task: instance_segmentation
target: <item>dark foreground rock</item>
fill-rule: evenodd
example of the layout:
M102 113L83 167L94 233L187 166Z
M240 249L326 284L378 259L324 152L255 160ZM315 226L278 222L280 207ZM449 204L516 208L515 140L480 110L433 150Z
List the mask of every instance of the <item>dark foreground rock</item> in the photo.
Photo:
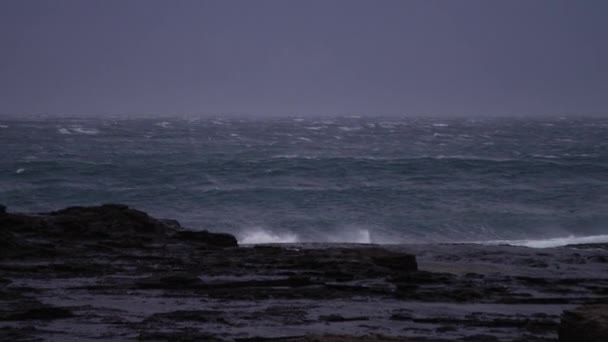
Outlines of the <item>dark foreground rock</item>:
M86 248L84 244L90 244L92 248L115 247L131 247L140 248L152 243L164 244L176 241L183 242L195 242L199 245L221 247L237 247L237 240L229 234L213 233L202 231L190 231L182 228L177 221L154 219L144 212L130 208L124 205L114 204L107 204L102 206L90 207L72 207L48 213L32 215L5 213L0 216L0 246L4 252L0 256L35 256L46 255L50 253L69 254L77 253L79 249Z
M0 213L0 340L87 340L227 341L556 341L560 332L593 331L573 314L565 314L560 329L560 314L582 304L608 303L608 249L576 247L546 250L501 246L459 245L419 245L397 246L308 244L240 246L232 235L184 229L177 221L156 219L143 212L119 204L93 207L74 207L43 214Z
M604 342L608 340L608 305L585 305L569 311L564 312L559 330L559 342Z

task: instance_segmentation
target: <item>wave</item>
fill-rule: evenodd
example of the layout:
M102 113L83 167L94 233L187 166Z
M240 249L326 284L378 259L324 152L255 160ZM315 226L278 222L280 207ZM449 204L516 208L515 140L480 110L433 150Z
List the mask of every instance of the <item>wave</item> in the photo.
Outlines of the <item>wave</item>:
M71 128L72 132L89 135L95 135L99 133L100 132L96 129L89 129L78 126L75 126Z
M379 242L373 241L369 230L365 229L358 229L350 230L337 234L329 234L313 239L306 239L300 238L297 234L290 232L277 233L260 228L254 228L256 229L242 232L238 237L239 244L261 244L284 243L298 243L302 242L319 243L345 243L366 244L377 243Z
M266 230L259 228L249 231L243 232L238 239L240 244L255 244L278 243L296 243L300 241L297 235L292 233L283 233L279 234Z
M535 248L549 248L570 245L583 244L604 243L608 243L608 235L578 236L569 235L571 236L563 237L544 239L518 240L500 240L480 242L481 244L492 245L504 245L521 246Z
M90 129L84 128L81 126L71 126L70 128L60 127L57 130L59 134L68 135L75 133L80 134L91 135L95 135L99 133L100 132L96 129Z
M161 122L158 122L153 125L158 126L164 128L169 128L171 124L170 122L165 121Z

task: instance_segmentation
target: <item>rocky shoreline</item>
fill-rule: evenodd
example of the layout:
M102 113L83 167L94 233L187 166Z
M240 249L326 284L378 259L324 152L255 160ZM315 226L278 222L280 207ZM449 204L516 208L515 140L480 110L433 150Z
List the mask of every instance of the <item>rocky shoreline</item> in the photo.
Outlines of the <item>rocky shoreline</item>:
M104 205L96 207L74 207L43 214L10 213L0 205L0 340L23 341L49 340L54 341L116 340L175 341L575 341L605 341L608 337L608 246L597 244L547 249L456 244L380 246L344 244L303 244L240 246L232 235L184 229L177 221L155 219L143 212L120 205Z

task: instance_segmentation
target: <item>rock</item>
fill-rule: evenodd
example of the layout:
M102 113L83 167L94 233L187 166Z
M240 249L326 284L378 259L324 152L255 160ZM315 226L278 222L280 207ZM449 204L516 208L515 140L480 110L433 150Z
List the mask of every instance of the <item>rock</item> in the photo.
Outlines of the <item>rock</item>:
M312 342L397 342L420 341L427 341L429 340L395 336L373 335L354 336L352 335L308 335L304 336L294 336L271 338L262 337L240 338L234 340L238 342Z
M232 235L224 233L213 233L206 231L179 231L176 235L178 238L203 243L207 245L219 247L237 247L238 245L237 239Z
M5 205L4 207L4 205L0 204L0 215L5 215L6 213L6 209L7 209Z
M202 333L195 329L191 328L189 329L183 329L182 331L176 332L153 331L151 332L148 331L140 333L137 339L140 341L169 341L190 342L207 341L211 342L218 341L223 341L225 340L206 333Z
M0 230L0 257L12 255L19 251L20 245L14 235L8 231Z
M42 304L38 304L28 308L19 308L17 312L8 313L8 314L0 316L0 321L10 321L33 320L50 320L66 318L70 318L74 316L72 312L68 308L58 307L51 306Z
M198 277L192 275L186 274L181 274L178 273L174 274L169 274L156 277L151 277L139 280L134 283L138 288L147 289L189 289L200 288L203 284L202 280Z
M594 305L584 305L570 311L565 311L562 315L559 330L559 342L604 342L608 340L608 304L596 304Z
M150 235L165 236L174 229L159 220L153 218L144 212L130 208L124 205L114 204L105 204L105 205L93 207L72 207L50 213L46 219L47 223L52 228L60 229L66 236L73 237L92 237L99 238L118 237L127 235L139 237L143 235Z
M171 321L186 322L210 322L224 324L229 324L223 317L224 312L217 310L178 310L168 312L156 313L146 318L146 322Z
M333 322L340 322L359 321L364 321L369 320L369 317L364 316L350 317L345 317L341 315L333 314L329 315L323 315L319 316L320 321Z
M418 268L415 256L410 254L401 254L395 253L394 255L390 255L372 258L373 262L378 265L384 267L388 268L395 271L416 271Z
M15 237L10 233L31 234L35 239L46 238L51 238L64 243L76 240L94 240L96 244L101 241L108 246L119 249L126 248L139 248L145 243L158 242L162 243L166 240L177 238L187 243L192 242L209 246L222 247L234 247L238 246L236 238L230 234L218 233L213 233L206 231L185 231L176 220L160 219L153 218L146 213L120 204L105 204L100 206L82 207L71 207L52 212L33 215L15 214L3 214L0 218L0 247L6 250L17 246Z

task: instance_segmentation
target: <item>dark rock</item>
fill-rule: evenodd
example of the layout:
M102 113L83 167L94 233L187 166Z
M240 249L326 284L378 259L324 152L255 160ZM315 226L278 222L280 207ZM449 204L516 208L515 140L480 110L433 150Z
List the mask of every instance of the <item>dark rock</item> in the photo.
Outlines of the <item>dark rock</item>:
M581 306L573 310L564 312L561 318L561 323L559 329L559 342L604 342L608 340L608 304L597 304L595 305L587 305Z
M224 312L215 310L180 310L168 312L158 313L152 315L145 320L149 322L169 320L170 321L177 321L184 322L182 321L210 322L226 324L229 323L222 317Z
M42 332L31 326L27 327L13 327L9 326L0 328L0 341L19 341L36 342L40 342L45 341L41 338L35 336L36 333L40 334Z
M19 252L23 245L17 241L19 240L11 233L0 228L0 257L4 257L13 255Z
M328 322L343 322L354 321L369 320L369 317L362 316L360 317L344 317L340 315L332 314L330 315L321 315L319 318L320 320Z
M63 232L66 237L118 238L126 236L156 235L161 236L167 235L172 229L161 221L153 218L144 212L135 209L131 209L124 205L112 204L101 205L103 206L91 207L72 207L50 213L46 220L50 227L58 229Z
M0 215L5 215L6 213L6 209L7 209L5 205L4 207L4 205L0 204Z
M52 320L57 319L70 318L74 316L72 312L67 308L50 306L41 304L32 307L26 308L20 308L19 311L6 314L0 316L0 321L10 321L33 320Z
M392 270L399 271L415 271L418 269L416 259L414 255L408 254L399 254L395 253L394 255L389 255L385 256L375 257L372 259L374 263L380 266L388 268Z
M479 334L475 334L477 335L473 335L462 338L461 341L474 342L495 342L500 340L495 336L491 335Z
M372 335L355 336L351 335L308 335L304 336L270 337L272 338L264 337L238 338L234 340L238 342L403 342L426 341L430 341L425 338L406 337L396 336Z
M156 277L151 277L144 279L139 280L134 283L138 288L147 289L189 289L198 288L202 287L203 283L200 278L189 274L170 274Z
M175 234L178 238L206 244L207 245L219 247L237 247L238 243L235 237L232 235L224 233L213 233L206 231L180 231Z
M226 289L230 288L261 287L300 287L312 285L310 278L306 277L290 277L284 279L262 280L252 280L242 281L226 282L211 284L205 284L205 287L210 288L221 288Z
M186 342L194 342L207 341L211 342L218 341L225 341L222 339L206 333L202 333L195 329L183 329L182 331L176 332L164 332L160 331L156 332L143 332L138 336L138 340L143 341L163 341Z

